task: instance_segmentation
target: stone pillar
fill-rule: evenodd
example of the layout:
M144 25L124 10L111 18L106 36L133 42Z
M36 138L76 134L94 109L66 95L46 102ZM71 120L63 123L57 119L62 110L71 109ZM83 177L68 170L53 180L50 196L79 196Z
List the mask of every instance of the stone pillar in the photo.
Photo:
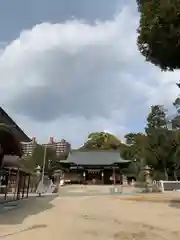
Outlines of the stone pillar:
M22 177L23 181L22 179L22 200L24 197L26 184L26 174L23 174Z
M17 195L16 199L19 200L20 200L21 189L22 185L22 180L23 178L22 173L23 172L19 171L18 181L17 185L18 183L17 191Z
M28 197L30 186L31 177L29 173L28 177L27 188L26 194L26 198L28 198Z

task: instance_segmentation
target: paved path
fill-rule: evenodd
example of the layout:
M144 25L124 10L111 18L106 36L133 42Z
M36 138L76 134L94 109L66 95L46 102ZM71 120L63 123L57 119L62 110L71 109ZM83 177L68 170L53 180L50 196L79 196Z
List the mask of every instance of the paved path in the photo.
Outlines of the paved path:
M94 239L101 240L110 240L114 239L125 240L175 240L180 239L180 230L179 226L180 218L180 201L172 201L156 203L152 202L144 202L129 200L122 200L121 196L106 195L100 195L97 190L97 195L86 196L86 194L74 197L64 193L63 197L47 196L48 197L36 198L33 197L28 200L24 200L18 208L0 215L0 239L15 240L34 240L38 239L49 240L79 240L83 239L90 240ZM73 188L69 187L69 192L71 192ZM74 188L77 193L79 188ZM68 187L65 191L68 193ZM79 192L83 189L80 187ZM103 191L101 187L99 191ZM178 196L176 193L176 199Z
M141 191L141 189L126 186L116 185L115 187L112 185L100 185L102 186L96 185L68 185L70 186L65 186L61 188L60 189L60 194L62 197L65 196L70 196L74 197L79 196L92 196L109 195L135 195ZM115 192L114 193L114 188L117 191Z

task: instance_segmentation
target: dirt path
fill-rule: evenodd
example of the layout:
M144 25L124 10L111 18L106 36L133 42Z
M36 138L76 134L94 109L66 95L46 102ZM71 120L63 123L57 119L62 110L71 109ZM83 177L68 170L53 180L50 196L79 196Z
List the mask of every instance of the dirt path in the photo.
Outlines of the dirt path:
M59 197L53 200L49 209L39 213L30 214L26 216L25 212L29 211L30 207L32 212L33 206L40 207L44 204L43 199L38 200L31 206L28 204L23 207L23 209L13 211L9 214L0 216L0 239L14 240L16 239L21 240L34 240L38 239L49 240L79 240L83 239L90 240L94 239L103 240L119 239L120 240L175 240L180 239L180 229L179 225L180 221L180 203L175 203L163 202L158 203L122 200L115 196L95 196L77 197ZM16 219L20 211L25 216L20 223L19 219L16 225ZM6 224L2 221L2 217L6 218ZM12 224L8 224L8 218L11 223ZM14 221L10 221L13 217Z

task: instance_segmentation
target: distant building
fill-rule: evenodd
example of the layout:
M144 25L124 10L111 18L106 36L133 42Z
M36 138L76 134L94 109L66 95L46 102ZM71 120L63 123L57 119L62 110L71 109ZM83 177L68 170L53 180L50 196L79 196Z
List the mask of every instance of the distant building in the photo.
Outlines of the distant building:
M57 156L62 154L63 153L67 153L67 154L71 151L71 147L70 143L69 143L63 139L62 140L55 143L56 148L56 152Z
M67 142L67 141L63 139L60 141L54 141L54 138L52 137L50 137L49 143L45 145L48 147L51 147L55 149L56 151L56 155L59 156L62 154L69 154L69 153L71 150L71 144Z
M37 138L33 137L31 142L23 142L21 143L23 152L23 157L26 158L32 156L33 152L37 145L36 139Z
M50 148L52 148L56 150L56 155L59 156L62 154L66 154L68 155L71 150L71 145L67 141L63 139L60 141L54 141L54 138L52 137L50 137L49 143L45 144L42 145L46 146L45 145ZM20 144L22 144L23 156L25 158L32 156L33 152L37 145L36 139L37 138L33 137L31 142L24 142Z

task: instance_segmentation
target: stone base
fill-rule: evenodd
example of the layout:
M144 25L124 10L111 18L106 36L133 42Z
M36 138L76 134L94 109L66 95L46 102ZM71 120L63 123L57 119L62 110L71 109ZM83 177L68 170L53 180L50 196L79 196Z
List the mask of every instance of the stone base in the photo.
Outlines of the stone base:
M122 187L116 186L118 187L114 186L116 187L111 187L110 189L110 193L117 194L118 193L122 193Z

